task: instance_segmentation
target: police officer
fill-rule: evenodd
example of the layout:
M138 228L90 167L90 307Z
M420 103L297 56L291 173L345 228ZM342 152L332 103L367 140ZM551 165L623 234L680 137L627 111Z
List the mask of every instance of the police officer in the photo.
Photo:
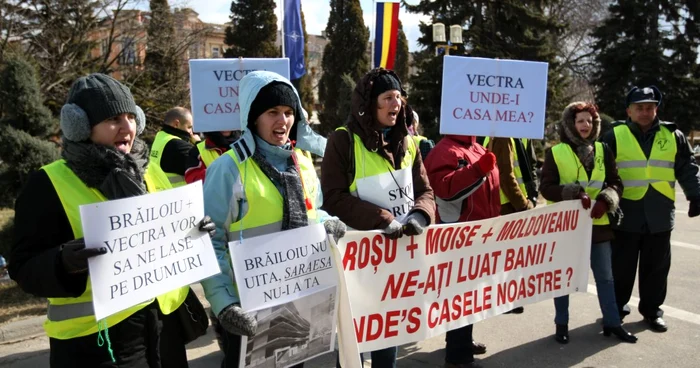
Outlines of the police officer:
M649 328L657 332L667 332L667 325L663 318L663 311L660 307L666 298L667 278L671 263L670 238L674 223L675 182L679 183L690 203L688 216L693 217L700 215L700 181L699 168L693 156L687 139L674 123L660 121L657 112L663 94L654 86L642 88L633 87L629 92L626 99L628 120L614 123L613 129L601 139L607 143L615 155L620 177L622 178L624 189L620 206L624 215L620 225L615 226L615 238L612 249L612 262L618 308L622 317L630 312L626 305L630 299L639 261L639 290L640 300L638 308Z

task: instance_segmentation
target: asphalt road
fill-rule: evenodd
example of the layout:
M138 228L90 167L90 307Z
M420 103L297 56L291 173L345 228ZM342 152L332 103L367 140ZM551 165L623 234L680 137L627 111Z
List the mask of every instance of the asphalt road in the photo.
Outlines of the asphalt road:
M625 319L625 326L639 337L638 344L625 344L612 337L603 337L600 326L600 313L591 274L588 292L572 294L570 309L570 343L562 346L554 341L554 307L550 300L527 306L522 315L503 315L480 322L474 327L475 338L488 346L487 354L478 357L484 367L540 367L544 368L573 367L588 368L592 367L629 368L662 367L685 368L700 367L700 294L698 287L700 274L700 218L690 219L686 214L688 205L680 191L677 196L676 229L673 234L672 261L668 294L664 308L669 329L666 333L655 333L647 329L636 309L637 291L632 301L633 313ZM12 344L0 344L0 367L12 367L23 368L48 367L48 339L40 336ZM432 339L401 347L398 367L441 367L444 359L444 335ZM189 345L188 354L191 368L219 367L222 356L211 332ZM334 367L335 353L322 356L306 364L305 367Z

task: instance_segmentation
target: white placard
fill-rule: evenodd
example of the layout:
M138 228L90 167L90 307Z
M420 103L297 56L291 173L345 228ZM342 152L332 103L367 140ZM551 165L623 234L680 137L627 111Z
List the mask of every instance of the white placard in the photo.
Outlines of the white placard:
M244 76L253 71L264 70L275 72L289 79L289 59L285 58L268 59L262 58L237 58L235 59L195 59L189 60L190 74L190 94L193 118L194 132L201 132L235 130L240 130L239 82Z
M542 139L544 133L548 64L543 62L537 62L449 56L444 56L440 126L440 134L447 134L504 137L512 137Z
M248 312L272 307L293 301L310 294L337 285L337 274L333 267L332 254L328 244L325 229L322 223L246 239L242 243L235 241L228 243L242 308Z
M204 216L202 185L200 181L185 186L152 194L79 206L86 246L90 248L107 247L107 254L89 259L89 271L92 287L94 313L97 320L101 319L170 291L190 284L219 273L220 269L208 233L198 231L198 223Z

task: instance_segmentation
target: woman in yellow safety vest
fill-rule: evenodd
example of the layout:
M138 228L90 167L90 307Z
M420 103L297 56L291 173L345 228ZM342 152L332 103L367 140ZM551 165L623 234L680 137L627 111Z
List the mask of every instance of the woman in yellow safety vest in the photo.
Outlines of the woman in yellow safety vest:
M88 270L88 259L108 253L105 247L86 247L79 209L81 205L142 195L171 187L166 177L161 170L153 170L148 164L149 151L147 145L136 136L144 130L145 118L143 111L136 105L129 89L113 78L103 74L93 74L76 79L61 112L61 127L63 135L62 158L43 167L32 175L16 201L15 214L15 243L12 250L10 273L23 290L31 294L48 298L49 304L44 328L50 340L50 367L188 367L183 330L179 315L186 310L185 300L191 291L189 287L176 289L112 315L98 322L94 316L91 286ZM213 231L211 220L202 220L200 230Z
M418 235L433 221L435 214L434 196L417 146L409 134L406 122L406 102L400 80L394 71L376 68L364 75L358 82L352 94L352 111L346 127L339 128L330 136L322 164L322 186L325 203L324 207L329 214L337 216L351 227L358 230L382 230L391 240L407 235ZM397 347L391 347L371 352L372 368L396 367Z
M600 133L600 118L595 105L584 102L573 102L565 108L559 128L561 142L545 152L540 191L544 198L551 203L566 200L581 200L584 208L588 210L591 206L591 198L596 199L590 214L593 220L592 240L590 262L595 280L600 308L603 316L603 330L605 337L613 334L623 341L633 343L638 339L624 328L616 304L611 261L611 241L613 234L608 214L620 213L619 203L623 188L615 163L615 159L607 145L596 141ZM555 309L556 341L565 344L569 342L568 327L568 315L569 296L565 295L554 299Z
M256 71L246 75L240 82L239 94L242 135L227 151L207 168L204 190L205 211L216 225L216 234L212 239L222 273L201 282L208 300L223 329L221 344L225 355L222 367L235 368L239 366L242 336L254 336L257 329L257 322L254 316L242 310L237 286L229 260L228 242L297 228L323 222L327 233L338 239L345 234L345 225L336 218L331 218L321 209L322 201L319 181L312 161L305 155L303 151L319 151L319 144L325 144L325 139L315 134L304 120L298 95L291 83L285 78L270 71Z

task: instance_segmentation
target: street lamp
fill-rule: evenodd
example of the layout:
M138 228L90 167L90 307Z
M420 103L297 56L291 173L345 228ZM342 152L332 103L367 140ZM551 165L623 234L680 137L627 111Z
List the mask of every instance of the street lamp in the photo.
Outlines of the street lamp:
M462 44L462 27L459 25L451 25L449 29L450 31L450 38L448 41L446 38L445 29L445 25L442 23L436 23L432 25L433 31L433 42L436 43L435 55L438 56L440 53L440 49L444 50L445 55L449 55L450 49L457 49L457 45Z

